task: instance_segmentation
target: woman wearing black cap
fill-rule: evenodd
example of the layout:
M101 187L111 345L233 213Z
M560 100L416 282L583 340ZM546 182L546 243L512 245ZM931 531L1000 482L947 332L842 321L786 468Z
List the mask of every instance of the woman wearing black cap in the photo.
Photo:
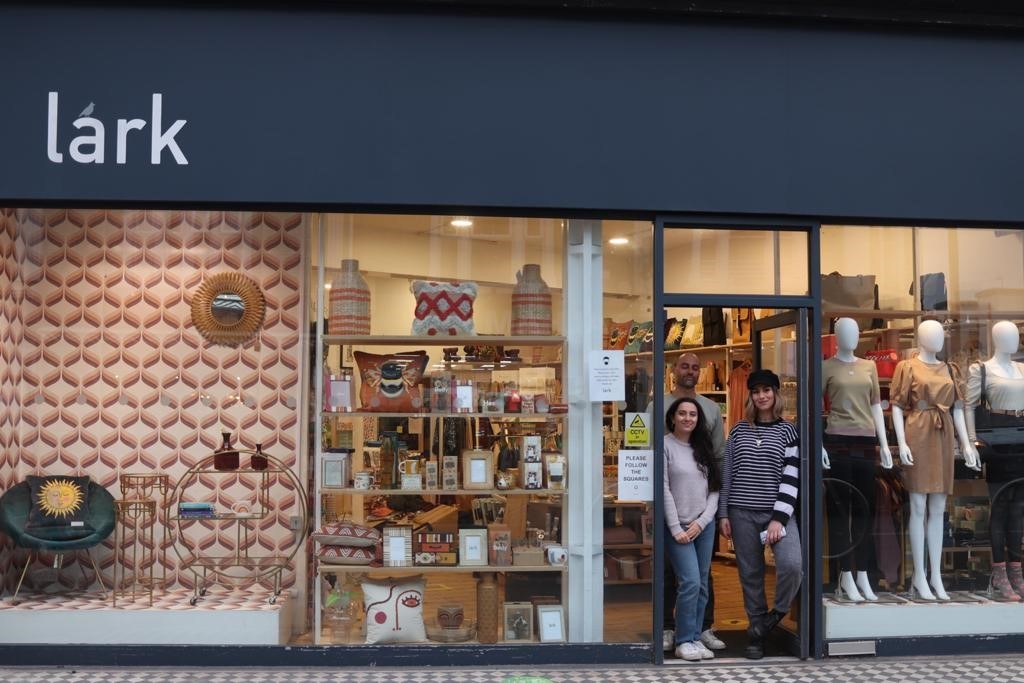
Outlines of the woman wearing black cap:
M749 659L761 659L764 639L783 619L800 586L801 560L799 533L793 517L799 489L798 435L793 425L783 420L784 403L778 376L770 370L756 370L749 377L745 418L732 427L726 446L718 514L721 534L733 541L749 626L750 643L745 654ZM775 560L776 576L775 605L769 612L765 595L765 566L763 548L765 544L771 545Z

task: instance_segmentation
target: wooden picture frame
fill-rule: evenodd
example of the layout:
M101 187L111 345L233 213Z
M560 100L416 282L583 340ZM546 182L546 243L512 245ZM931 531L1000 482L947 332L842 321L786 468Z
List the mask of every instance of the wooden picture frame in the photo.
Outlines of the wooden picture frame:
M488 566L488 530L484 528L464 528L459 530L459 566Z
M477 449L463 450L461 455L462 463L462 489L494 489L494 455L491 450Z
M533 642L534 624L533 612L534 608L531 602L505 602L504 606L503 619L503 641L511 643L526 642Z
M406 567L413 566L412 525L395 525L384 527L382 536L383 550L383 565L389 567Z
M537 620L537 630L540 642L544 643L557 642L566 642L565 606L560 605L540 605L536 606Z

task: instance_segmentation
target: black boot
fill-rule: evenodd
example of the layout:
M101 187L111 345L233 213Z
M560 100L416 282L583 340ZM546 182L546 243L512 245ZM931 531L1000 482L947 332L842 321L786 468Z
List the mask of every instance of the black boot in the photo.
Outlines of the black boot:
M745 656L747 659L758 660L764 657L763 639L751 637L748 645L745 650Z
M753 639L764 640L772 630L774 630L786 615L786 614L773 609L760 621L751 624L747 631L749 636Z

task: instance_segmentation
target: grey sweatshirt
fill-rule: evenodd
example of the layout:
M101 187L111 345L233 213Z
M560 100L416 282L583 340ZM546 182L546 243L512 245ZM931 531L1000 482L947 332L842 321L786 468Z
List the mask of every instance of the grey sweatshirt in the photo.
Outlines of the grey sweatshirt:
M719 492L708 492L708 482L695 461L692 447L671 434L667 434L664 439L665 474L664 481L664 502L666 522L673 536L683 531L685 526L696 519L704 530L714 521L718 506Z

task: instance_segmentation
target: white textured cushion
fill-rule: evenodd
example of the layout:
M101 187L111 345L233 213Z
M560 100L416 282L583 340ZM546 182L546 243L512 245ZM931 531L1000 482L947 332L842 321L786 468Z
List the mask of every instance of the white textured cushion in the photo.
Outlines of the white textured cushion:
M415 308L411 334L432 336L475 335L473 316L473 308L478 289L477 284L473 282L437 282L414 280L410 288L415 298Z
M425 579L421 576L396 579L364 580L362 584L366 614L366 643L401 643L426 641L426 636L423 615L423 605L425 589Z

